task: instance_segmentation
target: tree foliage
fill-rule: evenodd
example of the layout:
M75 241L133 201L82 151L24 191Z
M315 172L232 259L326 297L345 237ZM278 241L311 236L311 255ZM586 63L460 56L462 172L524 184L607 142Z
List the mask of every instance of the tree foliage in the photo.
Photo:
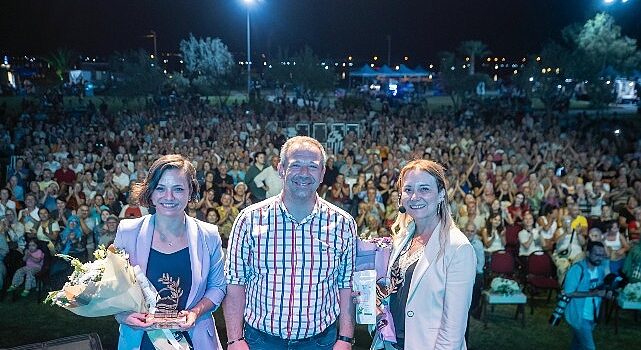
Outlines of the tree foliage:
M155 60L151 59L149 54L143 49L121 53L116 52L111 58L111 65L115 78L114 86L112 88L112 92L126 96L138 96L158 93L163 85L167 82L167 78L162 69Z
M230 94L233 82L234 59L227 46L218 38L197 38L190 34L188 38L181 41L179 46L181 51L188 77L192 83L192 87L199 93L207 95L217 95L222 103L226 101Z
M76 62L77 58L77 54L73 51L68 49L58 48L56 51L52 52L46 56L42 57L45 61L55 73L60 81L64 81L66 73L70 71L73 67Z
M639 50L634 39L622 35L621 30L610 15L602 13L582 24L572 24L562 30L562 42L550 42L545 44L540 53L540 62L531 57L517 80L519 87L528 94L540 98L548 113L560 105L567 105L574 91L574 86L578 84L584 87L590 99L592 107L602 108L614 100L613 84L607 84L608 80L615 80L617 74L625 74L629 72L641 62ZM533 81L528 81L531 76Z
M310 47L307 46L292 57L288 57L288 51L279 48L278 61L269 71L269 77L282 83L287 83L295 85L302 95L306 105L317 99L320 95L330 90L334 87L335 77L333 69L327 68L321 64L321 60L315 55Z
M600 67L601 73L608 65L621 72L627 72L636 66L639 62L640 55L637 49L637 44L635 39L622 35L620 26L616 25L613 17L605 13L599 13L594 18L587 21L575 38L577 48L585 53L585 58L589 59L594 65Z
M476 90L476 86L481 82L488 84L490 80L486 74L476 74L470 75L469 72L462 68L464 60L457 56L452 52L445 51L439 53L440 69L439 78L439 82L444 91L451 97L454 108L459 108L466 99L474 94Z
M468 71L470 75L475 75L475 70L476 58L482 58L492 53L488 48L483 42L475 40L471 40L469 41L464 41L460 44L458 49L460 53L470 58Z

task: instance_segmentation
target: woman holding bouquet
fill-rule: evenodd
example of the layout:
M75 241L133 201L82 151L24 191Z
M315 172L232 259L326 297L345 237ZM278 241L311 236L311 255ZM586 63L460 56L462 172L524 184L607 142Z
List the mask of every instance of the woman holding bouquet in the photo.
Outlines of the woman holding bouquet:
M157 301L158 312L162 312L163 316L178 316L178 326L172 326L172 333L193 343L193 349L222 349L211 314L221 304L226 292L220 236L216 226L189 217L184 213L188 202L198 200L199 187L193 165L181 155L167 155L155 160L144 181L133 186L131 195L143 206L156 208L156 213L136 219L122 220L119 226L114 245L125 250L129 254L131 265L138 265L158 292ZM154 320L151 315L131 312L115 315L120 325L119 349L154 349L149 333L154 327Z
M394 243L388 268L389 284L384 292L386 297L383 303L389 308L395 329L396 342L385 341L374 344L374 348L399 349L466 349L464 338L476 271L476 257L472 246L466 236L457 228L452 220L443 166L429 160L416 160L407 164L400 172L398 186L400 193L399 214L392 227Z

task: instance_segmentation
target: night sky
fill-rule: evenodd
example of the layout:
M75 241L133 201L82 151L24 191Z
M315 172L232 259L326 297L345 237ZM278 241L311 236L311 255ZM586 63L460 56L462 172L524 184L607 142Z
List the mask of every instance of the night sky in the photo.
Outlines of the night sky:
M307 44L319 55L339 58L349 55L365 60L375 54L385 59L387 55L387 35L391 36L393 61L407 55L416 63L434 58L438 51L455 49L462 40L480 40L487 44L493 53L513 58L536 52L548 38L559 39L561 28L574 22L583 22L603 9L602 0L260 0L252 8L252 52L276 55L279 47L288 47L291 53ZM152 40L141 37L151 29L158 33L158 52L178 52L178 43L191 32L198 36L220 37L237 56L244 55L246 40L246 10L241 0L3 0L0 14L0 53L14 55L41 55L61 47L73 49L87 55L102 55L139 47L153 52ZM626 4L619 4L608 8L628 36L641 40L641 0L631 0Z

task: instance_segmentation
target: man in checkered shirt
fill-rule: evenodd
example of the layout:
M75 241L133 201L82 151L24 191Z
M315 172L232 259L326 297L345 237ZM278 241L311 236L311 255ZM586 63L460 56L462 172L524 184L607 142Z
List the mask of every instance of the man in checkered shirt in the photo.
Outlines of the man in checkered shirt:
M284 184L282 193L244 209L236 219L232 231L225 264L225 271L228 285L226 298L223 305L228 336L228 349L351 349L354 326L352 300L350 295L355 252L356 225L354 219L344 211L319 197L316 192L323 179L327 157L322 145L314 139L307 137L293 137L282 146L278 173Z

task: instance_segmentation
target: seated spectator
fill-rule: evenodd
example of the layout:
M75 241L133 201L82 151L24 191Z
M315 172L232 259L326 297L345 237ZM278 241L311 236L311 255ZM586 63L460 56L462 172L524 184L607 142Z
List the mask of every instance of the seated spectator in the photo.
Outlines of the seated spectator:
M6 209L12 209L15 213L16 209L16 202L12 200L11 199L11 193L9 189L5 188L1 189L0 190L0 217L5 215Z
M111 245L114 242L119 222L119 218L114 215L109 215L106 220L106 227L102 230L97 242L99 246L101 245L107 247Z
M111 213L119 213L122 209L122 204L119 198L118 197L119 193L114 190L114 188L106 188L104 193L103 196L105 203L105 204L109 209Z
M215 195L216 201L220 203L221 197L223 193L231 194L233 190L234 182L233 177L228 174L228 167L225 162L221 162L218 167L214 173Z
M82 236L78 242L77 246L77 250L80 256L84 255L88 257L93 257L93 253L95 248L95 242L93 238L93 232L97 221L89 216L89 207L85 204L80 206L77 212L78 220L79 218L80 228L82 232ZM86 248L86 252L84 254L82 250Z
M221 196L221 205L216 208L219 218L218 224L218 229L221 237L229 237L232 227L234 220L238 216L239 212L238 208L234 207L232 204L232 196L226 193Z
M94 242L99 242L99 240L103 233L107 228L106 221L109 216L112 215L106 206L102 210L99 217L95 220L95 225L91 234ZM91 219L95 219L94 218L90 216Z
M388 200L385 206L385 215L384 215L382 227L390 229L397 216L399 212L399 195L398 190L392 189L389 196Z
M345 164L344 164L340 167L339 172L345 176L347 178L355 178L359 175L361 168L360 164L355 164L353 155L348 155L345 159Z
M19 184L18 181L18 177L14 175L15 176L10 176L9 181L7 184L7 188L10 190L13 195L13 199L15 199L15 201L22 202L25 200L25 194L24 187Z
M572 222L571 226L573 230L575 230L579 234L587 238L588 228L588 222L586 217L582 216L578 204L574 203L569 206L568 209L569 216L572 218Z
M465 204L465 214L460 217L458 224L461 227L466 227L468 223L472 223L476 227L484 227L487 221L487 217L479 213L478 214L477 200L470 195L466 201Z
M59 253L77 258L82 261L86 261L87 257L87 251L83 232L80 225L81 220L78 216L72 215L68 221L68 225L60 234L59 249Z
M122 165L116 163L113 168L112 182L114 186L120 193L126 193L129 189L130 181L129 176L123 170Z
M25 196L24 202L26 207L18 212L18 220L25 226L25 230L29 230L31 228L35 228L38 223L40 222L39 209L36 205L36 194L30 193Z
M558 228L554 236L555 248L552 257L557 269L557 277L560 282L564 281L565 274L570 266L575 262L582 259L585 256L582 248L585 244L584 237L571 228L572 219L569 215L562 218L562 226Z
M149 214L147 208L139 206L138 204L132 196L129 196L127 200L128 202L121 210L118 216L120 219L127 218L127 219L134 218L139 218L145 215Z
M39 240L47 242L47 245L52 255L60 252L57 248L59 245L59 240L60 228L56 220L50 217L49 211L45 208L39 208L39 217L40 219L36 229L36 235Z
M373 188L368 188L366 192L366 197L362 201L368 214L374 215L380 218L384 217L385 213L385 208L383 204L378 200L379 198L378 194L375 188L371 187Z
M539 230L534 226L534 218L531 212L527 211L523 216L523 228L518 234L520 244L519 249L519 257L526 257L536 251L542 250L541 238L539 234ZM522 262L525 263L525 260Z
M25 228L23 224L17 220L15 211L8 209L5 213L4 221L5 225L5 229L7 234L6 238L10 249L14 249L19 251L22 254L26 246L25 235Z
M335 167L335 161L333 156L330 156L326 162L325 169L325 173L321 185L318 190L320 196L325 198L328 190L333 186L336 181L337 176L340 174L338 168Z
M186 208L186 214L191 217L195 218L199 220L203 220L205 217L204 211L199 209L199 205L198 202L193 201L189 201ZM208 211L216 208L207 208L205 207L206 212L210 212Z
M485 249L485 253L488 254L494 253L494 252L505 249L506 238L505 233L505 228L503 225L501 217L499 214L494 214L486 220L485 226L481 229L481 236Z
M234 160L231 164L231 168L227 173L227 175L231 176L233 180L233 184L236 185L241 182L245 181L245 172L243 164L237 160Z
M50 169L44 169L42 175L42 180L38 182L39 191L45 191L49 186L51 184L56 182L53 178L53 177L52 173Z
M24 256L25 266L17 270L12 279L11 285L7 290L7 292L12 292L19 288L24 283L24 288L20 295L23 297L27 297L32 289L36 287L36 282L35 277L36 273L40 271L44 262L44 252L38 248L36 241L32 239L27 242L27 249L25 249Z
M96 194L90 202L90 217L91 217L97 220L100 219L102 210L105 208L109 209L107 208L109 207L105 205L104 198L101 194Z
M595 220L593 224L594 227L598 227L602 232L606 232L610 227L610 222L618 219L618 217L612 210L610 205L604 205L601 210L601 214L598 219Z
M84 192L83 186L81 182L75 182L70 186L68 187L69 191L66 200L68 209L73 210L71 211L76 211L81 205L86 204L86 196Z
M69 187L71 187L76 180L76 174L69 167L69 159L65 157L60 160L61 166L55 173L53 177L60 186L61 193L66 193ZM46 181L46 170L43 174ZM41 184L41 190L44 190L45 186L44 188Z
M220 220L220 218L218 214L218 212L215 208L211 208L207 210L207 215L206 213L205 221L211 224L217 225Z
M359 233L359 237L364 240L368 240L374 238L378 238L379 230L381 226L379 219L376 215L366 214L365 219L365 225L363 229Z
M57 183L53 182L45 189L39 202L40 206L47 209L51 212L55 211L57 207L56 208L56 203L59 192L59 187Z
M233 206L237 208L239 211L243 209L252 204L251 195L248 190L247 185L242 181L237 183L234 187L233 196L232 194L233 200Z
M627 251L629 250L629 245L624 235L620 233L618 221L611 221L608 230L604 233L603 243L606 249L607 255L610 261L610 272L615 273L619 273L619 272L623 266Z
M207 214L205 213L210 209L218 207L220 205L215 199L215 191L212 187L211 189L207 190L204 195L198 203L197 208L201 211L203 216Z
M385 203L387 202L389 195L389 194L393 187L391 183L389 181L389 177L385 174L381 174L379 178L378 177L378 182L376 186L378 192L381 196L382 198L382 202Z
M522 192L518 192L514 197L514 201L507 207L508 216L506 217L508 224L513 225L515 224L518 225L522 223L524 213L530 211L528 204L525 200L525 196Z

